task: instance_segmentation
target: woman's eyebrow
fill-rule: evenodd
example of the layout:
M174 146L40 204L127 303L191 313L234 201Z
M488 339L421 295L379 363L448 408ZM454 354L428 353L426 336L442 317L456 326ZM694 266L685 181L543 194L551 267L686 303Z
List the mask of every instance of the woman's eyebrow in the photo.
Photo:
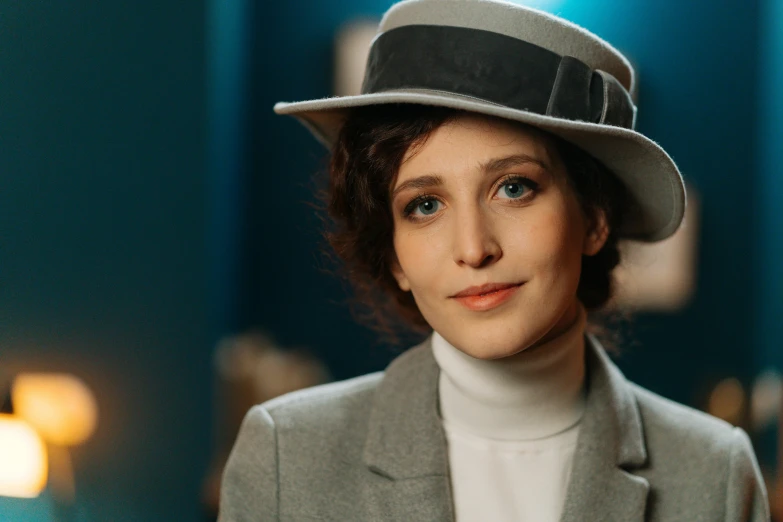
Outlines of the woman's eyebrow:
M480 164L480 169L487 174L504 170L512 167L531 163L539 166L548 171L549 169L546 163L534 157L524 154L516 154L510 156L492 159ZM391 195L392 200L402 191L410 189L421 189L439 186L443 184L443 178L438 175L425 175L407 180L394 189Z
M429 188L442 185L443 181L442 177L435 175L426 175L406 180L392 191L391 199L393 200L399 192L409 189L416 189Z
M512 167L530 163L536 164L543 169L548 171L550 170L547 164L543 161L531 156L524 154L516 154L510 156L492 159L480 164L480 169L486 173L491 173L501 171Z

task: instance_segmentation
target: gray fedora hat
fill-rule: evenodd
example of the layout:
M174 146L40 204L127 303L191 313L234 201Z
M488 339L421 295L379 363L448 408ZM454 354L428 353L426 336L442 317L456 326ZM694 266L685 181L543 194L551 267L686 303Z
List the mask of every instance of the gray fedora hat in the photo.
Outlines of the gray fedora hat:
M669 237L678 229L685 211L685 190L681 175L672 159L659 145L634 130L637 110L630 94L635 88L634 70L624 56L601 38L570 22L538 10L497 0L406 0L392 6L384 16L370 50L361 94L292 103L278 102L273 109L279 114L296 116L327 147L334 142L350 108L380 104L404 103L442 106L495 116L532 125L577 145L603 163L624 183L632 200L629 213L619 232L623 238L652 242Z

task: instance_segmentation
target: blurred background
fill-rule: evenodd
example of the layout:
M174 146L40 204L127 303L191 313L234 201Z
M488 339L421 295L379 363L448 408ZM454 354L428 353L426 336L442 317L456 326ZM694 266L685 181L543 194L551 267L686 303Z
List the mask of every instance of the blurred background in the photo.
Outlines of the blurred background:
M325 151L297 121L273 115L273 103L324 97L344 88L368 29L393 2L389 0L264 0L47 2L0 2L0 406L0 447L21 440L38 471L28 492L0 491L0 520L185 521L214 519L216 481L240 418L249 405L291 389L383 369L397 352L353 320L346 304L349 295L322 257L313 175L325 168ZM775 502L779 499L780 372L783 367L783 47L783 0L518 0L568 18L608 40L629 56L640 72L638 129L662 145L678 163L694 196L686 234L657 253L637 255L642 271L629 268L629 302L637 309L618 363L629 378L667 397L719 415L749 430ZM23 453L0 452L0 490L4 475ZM655 276L670 283L670 294L658 295L642 287ZM13 423L27 414L36 431Z

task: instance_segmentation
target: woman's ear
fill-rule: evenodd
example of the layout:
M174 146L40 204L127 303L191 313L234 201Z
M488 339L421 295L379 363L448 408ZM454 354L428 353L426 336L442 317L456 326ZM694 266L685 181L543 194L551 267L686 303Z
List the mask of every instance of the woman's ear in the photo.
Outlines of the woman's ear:
M410 285L408 279L395 256L391 263L391 270L392 274L396 280L401 290L406 292L410 290Z
M583 254L589 256L595 255L602 249L608 238L610 231L605 211L602 209L596 209L589 224L590 225L586 233L583 248Z

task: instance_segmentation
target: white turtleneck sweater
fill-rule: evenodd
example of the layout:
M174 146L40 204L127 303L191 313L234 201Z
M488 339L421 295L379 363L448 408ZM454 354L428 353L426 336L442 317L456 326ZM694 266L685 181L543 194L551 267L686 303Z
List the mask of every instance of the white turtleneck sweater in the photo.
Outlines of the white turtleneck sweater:
M562 511L581 419L584 409L584 331L587 313L581 305L577 319L568 330L549 342L506 358L491 360L476 359L458 350L436 332L433 336L432 349L440 370L439 388L440 412L447 439L456 522L557 522Z

